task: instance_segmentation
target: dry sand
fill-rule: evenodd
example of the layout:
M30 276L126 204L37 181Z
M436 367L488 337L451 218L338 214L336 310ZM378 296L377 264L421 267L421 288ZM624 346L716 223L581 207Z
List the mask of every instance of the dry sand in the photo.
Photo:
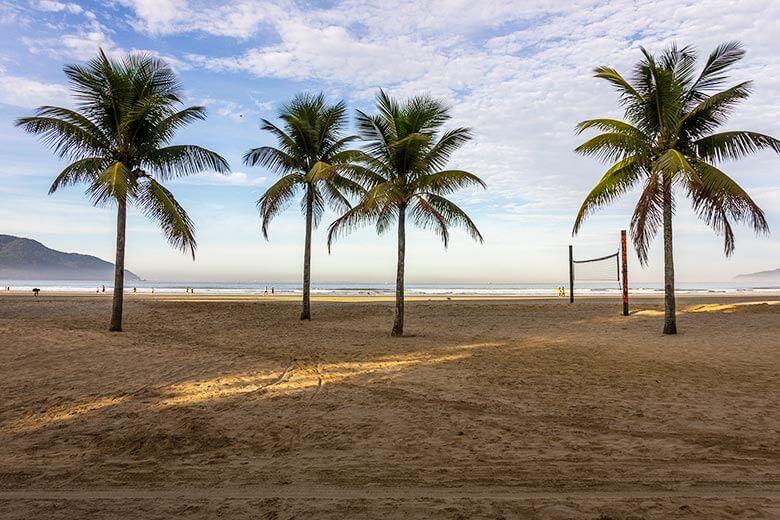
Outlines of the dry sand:
M110 296L0 296L0 519L120 518L504 518L555 519L780 518L780 305L733 298L680 299L680 336L661 336L661 300L637 300L635 315L622 317L619 302L598 298L570 305L560 300L417 301L408 304L407 338L389 338L393 307L388 302L314 302L312 323L297 321L298 303L254 298L159 297L128 296L124 334L106 332Z

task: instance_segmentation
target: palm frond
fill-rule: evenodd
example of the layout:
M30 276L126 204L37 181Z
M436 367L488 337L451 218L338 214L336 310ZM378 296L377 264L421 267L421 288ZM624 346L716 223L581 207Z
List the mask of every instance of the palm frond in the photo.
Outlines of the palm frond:
M647 265L649 249L653 239L663 224L663 191L660 176L652 173L647 179L636 206L630 224L631 234L637 255L642 265Z
M76 161L65 167L53 182L49 190L49 194L52 194L62 186L66 186L96 179L100 174L106 170L109 161L102 157L87 157Z
M689 97L693 100L697 101L704 95L703 92L709 90L721 87L729 77L722 73L745 56L745 52L741 43L737 41L731 41L719 45L709 56L699 76L691 88Z
M764 134L746 131L731 131L708 135L699 139L694 144L696 155L704 161L723 161L729 159L739 159L763 149L770 149L780 154L780 140Z
M135 196L137 185L137 177L121 162L114 162L96 177L92 178L87 190L94 205L104 205L112 200L126 200Z
M713 131L724 124L735 108L740 102L749 97L752 83L747 81L703 99L682 118L678 124L680 134L687 136L694 139Z
M650 149L646 140L644 140L635 135L631 135L621 132L607 132L595 136L575 148L575 152L584 155L593 157L602 162L613 162L621 160L631 156L646 156L650 155Z
M37 115L30 117L23 117L16 120L15 125L22 128L25 132L41 136L42 143L53 149L57 157L75 159L85 156L92 156L104 154L109 150L109 145L106 139L93 123L80 121L73 117L56 117L48 114L68 110L57 107L42 107L36 110Z
M409 215L412 219L415 225L423 229L433 230L442 240L444 247L447 248L449 239L448 223L435 207L428 202L423 196L415 196L409 208Z
M698 175L687 184L694 209L700 217L717 232L723 232L726 239L724 250L728 256L733 252L734 241L728 230L728 217L738 222L748 222L756 233L769 233L769 227L764 212L752 199L745 190L725 173L716 167L705 162L699 162L694 164Z
M301 176L294 174L288 174L269 187L258 201L257 205L260 211L262 222L262 231L264 238L268 239L268 227L272 219L285 209L295 195L298 186L302 184Z
M340 217L335 220L328 228L327 243L328 251L331 252L333 244L340 238L355 230L367 225L376 220L382 209L377 206L369 204L363 201L347 211Z
M161 184L151 177L144 177L140 187L138 195L135 201L137 205L146 216L157 222L170 245L183 252L189 251L193 259L195 258L196 243L194 235L194 224L182 206L177 202L172 193Z
M465 188L477 187L486 188L486 184L478 177L472 173L460 170L445 170L415 178L411 186L415 192L428 192L440 195L446 195Z
M642 173L641 164L636 156L631 156L617 162L603 175L601 179L585 198L576 216L572 234L577 235L585 219L596 210L616 200L633 188L640 178Z
M481 244L484 240L476 225L464 210L451 201L438 195L426 192L425 197L427 201L442 217L448 226L453 226L461 228L465 230L471 238Z
M654 171L663 173L665 177L673 179L679 174L683 174L687 176L694 175L696 173L694 169L683 153L675 149L670 148L654 161L652 167Z
M472 139L472 131L468 128L462 127L452 129L445 132L441 136L430 149L422 160L423 165L431 172L445 167L454 152L470 140Z
M141 165L162 180L166 180L195 174L206 171L212 171L222 174L230 173L230 168L226 160L216 153L196 145L173 145L153 150L143 158Z

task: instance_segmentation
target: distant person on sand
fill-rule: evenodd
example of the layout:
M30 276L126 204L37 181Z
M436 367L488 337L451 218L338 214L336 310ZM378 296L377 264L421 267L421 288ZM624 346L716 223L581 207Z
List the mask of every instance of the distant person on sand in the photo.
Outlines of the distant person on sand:
M105 285L102 285L102 293L105 293Z
M135 287L133 287L133 293L136 293L137 292L137 288Z
M151 292L153 295L155 291L153 287L151 288Z
M264 295L268 295L268 287L266 286L264 290L264 294L263 292Z
M273 287L271 289L271 295L274 295L275 293L275 291Z
M34 295L34 297L38 297L40 292L40 289L38 288L33 288L32 291Z

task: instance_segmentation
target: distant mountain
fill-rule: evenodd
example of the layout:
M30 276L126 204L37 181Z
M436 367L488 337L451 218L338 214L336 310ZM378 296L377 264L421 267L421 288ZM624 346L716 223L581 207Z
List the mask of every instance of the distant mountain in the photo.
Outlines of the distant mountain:
M67 253L53 250L34 240L30 239L0 234L0 280L85 280L108 281L113 279L114 273L114 264L93 256L74 253ZM141 279L132 272L125 270L125 278L129 281L137 281Z
M779 269L758 272L754 273L737 275L736 279L750 279L762 281L776 281L780 282L780 267Z

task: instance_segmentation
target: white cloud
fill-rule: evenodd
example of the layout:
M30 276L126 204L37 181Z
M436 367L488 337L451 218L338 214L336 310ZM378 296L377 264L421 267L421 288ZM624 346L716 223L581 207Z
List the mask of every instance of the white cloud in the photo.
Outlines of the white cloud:
M248 38L254 34L262 24L285 17L291 8L291 2L281 1L238 1L219 5L214 2L203 0L120 0L122 4L131 8L136 16L132 24L139 30L156 35L191 32L202 32L214 35L241 38Z
M59 12L66 11L73 14L80 14L83 10L81 6L75 3L68 3L50 0L40 0L34 4L39 10L53 12Z
M69 99L69 94L67 89L64 85L43 82L29 78L7 74L4 68L0 65L0 103L28 108L46 104L51 104L62 103L62 99Z
M225 175L214 172L207 172L175 180L173 183L178 184L203 185L231 186L234 187L257 187L265 184L267 178L260 176L251 176L244 172L235 172Z

